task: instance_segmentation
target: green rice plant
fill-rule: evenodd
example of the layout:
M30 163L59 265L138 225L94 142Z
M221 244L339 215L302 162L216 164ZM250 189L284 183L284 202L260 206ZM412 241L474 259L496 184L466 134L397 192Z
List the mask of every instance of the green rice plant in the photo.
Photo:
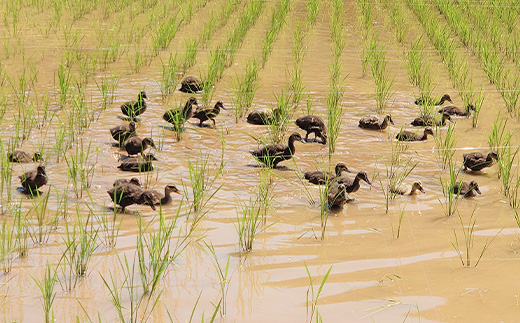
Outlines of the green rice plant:
M179 28L182 21L177 17L179 12L175 12L170 15L168 19L164 20L162 22L154 35L152 35L152 50L155 55L156 56L160 50L163 50L167 48L171 41L175 36Z
M149 319L163 292L158 292L156 298L141 292L137 289L136 276L136 261L137 257L134 257L132 263L130 263L125 253L123 260L118 257L119 261L119 265L122 273L122 282L118 284L117 280L110 270L110 281L100 274L103 283L108 290L110 295L110 300L117 311L118 317L121 322L130 322L132 323L145 322ZM122 304L128 300L129 304ZM126 294L122 293L126 290Z
M267 217L267 212L271 207L273 203L274 197L274 184L272 176L272 172L268 169L262 169L259 175L260 180L257 185L256 196L256 201L258 202L261 216L263 224L265 225Z
M512 200L516 197L516 191L514 183L513 168L514 163L517 156L520 150L520 147L516 147L516 149L512 149L511 144L511 138L513 137L513 133L508 133L505 137L504 141L502 146L497 149L497 153L499 157L497 162L498 168L499 177L501 180L502 188L504 195Z
M365 35L369 35L372 25L372 3L368 0L360 0L358 3L359 9L361 12L361 16L359 17L359 21L361 25L363 28Z
M472 116L472 127L475 128L477 127L478 119L483 103L485 97L484 96L481 88L478 93L476 100L474 103L474 110Z
M440 199L439 200L444 210L446 216L449 217L453 216L457 210L458 204L460 200L459 194L453 194L455 186L458 179L458 174L452 162L450 162L449 169L449 180L444 180L441 175L439 178L444 198L444 201ZM459 180L459 186L457 192L460 192L462 186L463 180Z
M398 222L397 227L396 235L396 239L399 239L401 230L402 223L402 219L403 220L406 207L406 204L405 204L399 214Z
M406 31L405 28L406 28L405 19L403 16L402 11L403 11L402 4L401 2L393 2L392 4L390 17L391 19L391 25L395 32L396 39L400 44L404 40Z
M256 204L260 201L250 198L249 200L249 204L240 201L237 207L237 222L236 229L238 234L239 240L239 247L241 252L250 252L253 248L253 243L256 236L261 230L262 223L261 218L261 208Z
M230 258L228 257L225 268L223 268L220 263L216 254L216 252L212 244L208 245L205 241L204 243L212 256L212 262L218 276L220 288L221 298L220 303L219 301L220 307L220 314L222 318L226 315L227 303L227 295L229 288L230 278L228 277L229 273L229 266Z
M304 87L302 77L303 60L304 56L303 45L305 34L303 30L303 26L299 24L293 33L294 37L292 53L293 65L293 70L291 76L290 90L293 96L293 104L296 108L298 106L303 96Z
M307 313L308 322L310 323L314 321L317 323L322 322L322 318L319 312L318 307L318 302L319 298L332 269L332 265L328 270L322 279L320 284L316 292L314 288L314 283L312 277L308 268L306 264L304 264L309 280L309 287L307 291L306 301Z
M367 75L366 69L367 70L369 64L372 56L376 49L377 42L369 41L367 37L364 43L363 54L361 62L362 62L362 71L363 77Z
M410 82L414 85L420 86L423 69L424 57L423 53L424 47L422 40L422 38L418 38L415 42L412 42L410 50L407 53L407 68L409 76Z
M56 217L52 217L48 214L47 209L48 202L50 194L50 186L48 191L41 196L39 191L33 192L32 191L33 197L31 200L32 207L26 216L25 215L26 219L31 219L30 215L34 215L35 225L30 227L29 235L32 240L34 244L43 244L47 242L50 236L51 231L55 227L57 219Z
M215 187L216 182L220 175L222 174L223 168L217 167L215 170L211 171L209 165L209 155L203 155L201 151L194 161L188 158L188 168L190 176L190 180L192 193L192 200L189 207L192 214L193 212L193 217L192 228L195 228L202 219L204 215L211 210L205 208L210 201L217 193L221 189L223 184L221 184ZM185 196L188 196L187 187L184 186Z
M60 64L57 72L58 84L59 91L60 95L60 107L63 107L67 102L67 96L71 87L72 77L70 71L71 70L67 68L62 64Z
M83 198L83 192L91 186L97 164L97 153L96 158L93 162L91 155L93 153L92 148L92 142L90 142L86 150L83 144L82 142L75 146L75 151L68 156L64 157L68 167L68 179L70 183L72 183L75 194L77 198Z
M20 258L25 258L28 254L28 248L29 228L29 224L26 215L22 213L22 199L17 205L10 205L7 209L8 213L10 214L14 221L13 225L15 230L15 250Z
M507 117L502 117L499 112L497 117L493 123L491 132L488 135L488 144L490 149L496 151L505 146L507 141L509 141L511 134L506 132L506 128L508 120ZM500 154L498 154L498 155L500 159Z
M186 52L183 61L183 71L187 71L190 68L195 64L198 48L198 40L194 39L187 39L185 42L185 50Z
M266 34L262 48L262 68L264 67L270 54L272 53L274 43L278 34L282 28L285 23L286 16L290 8L290 0L280 0L278 5L275 9L272 15L270 24Z
M510 114L511 115L517 118L520 118L520 111L518 108L518 103L520 96L520 76L516 72L511 81L507 80L512 77L510 77L510 69L501 76L502 78L499 85L497 86L502 97L505 103L507 109Z
M12 267L12 263L15 258L13 254L16 250L16 236L15 227L7 223L5 220L0 227L0 261L3 271L5 275L10 273Z
M173 55L171 52L167 63L161 62L162 68L160 87L163 100L164 101L168 95L172 94L176 89L179 79L178 75L179 70L177 54Z
M387 60L385 56L386 52L382 45L377 45L378 39L372 39L372 42L377 44L371 46L374 50L370 56L371 68L372 74L376 84L376 90L375 97L377 105L377 110L380 112L384 111L390 98L392 92L391 88L392 88L394 82L393 80L389 80L386 72L386 68Z
M333 183L329 185L324 185L319 187L320 207L320 221L321 235L320 239L323 241L325 238L326 229L329 215L330 215L330 208L328 204L328 197L333 187ZM325 182L329 182L328 171L325 171Z
M338 57L333 60L329 69L330 79L330 88L327 97L327 119L328 145L329 159L334 152L335 152L337 140L341 129L341 118L343 113L343 109L341 102L343 98L344 92L343 80L341 78L341 64Z
M8 159L8 152L5 150L3 145L0 145L0 188L1 204L0 209L2 213L6 210L3 208L8 206L12 198L12 192L11 187L12 181L13 175L12 177L13 170L10 163ZM11 151L15 150L11 148Z
M98 229L94 230L92 226L93 213L91 209L85 221L83 218L78 204L76 204L76 222L69 226L69 221L65 217L65 233L63 239L65 249L62 254L61 261L61 276L58 276L58 280L63 290L69 292L75 288L80 278L86 276L88 265L94 253L98 246Z
M293 102L291 93L283 88L279 96L275 96L277 103L276 109L272 109L271 115L272 117L268 120L269 142L275 144L281 144L285 139L285 135L287 131L290 122L291 122L294 111L294 107L292 106L292 102Z
M235 120L238 124L238 120L244 117L249 111L252 105L253 100L255 95L258 88L258 65L255 59L247 61L244 74L240 78L237 74L233 83L232 87L234 95L232 99L233 101L235 116Z
M319 6L320 4L318 0L308 0L306 3L307 14L306 17L306 23L311 26L313 26L316 24L318 15L319 13Z
M455 151L456 139L454 136L454 130L455 126L452 124L450 124L443 137L443 131L439 128L437 128L436 135L434 136L436 143L437 158L442 169L445 169L451 165Z
M54 302L56 294L54 290L56 282L57 269L52 270L50 264L47 264L43 280L38 280L32 276L33 281L35 282L41 293L42 297L41 299L44 310L45 320L46 323L54 322L54 315L52 311L52 306Z
M457 212L459 219L464 240L460 241L464 243L462 252L459 243L459 239L455 230L454 231L455 242L450 241L451 245L456 251L461 261L463 267L470 267L472 258L471 257L471 251L473 247L475 237L474 233L476 222L475 214L476 206L473 210L471 215L467 224L465 225L459 212ZM501 232L501 230L490 240L486 240L481 252L475 263L474 267L476 267L491 244L495 239ZM463 251L465 254L465 260L462 255Z

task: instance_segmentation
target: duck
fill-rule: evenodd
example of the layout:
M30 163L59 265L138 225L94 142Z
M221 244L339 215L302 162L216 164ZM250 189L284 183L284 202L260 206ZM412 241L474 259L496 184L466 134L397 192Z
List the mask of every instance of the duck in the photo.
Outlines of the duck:
M310 133L314 133L315 137L320 137L322 145L327 143L327 130L322 118L312 115L308 115L297 118L295 122L297 126L306 131L305 141L308 141L308 137Z
M330 189L328 195L328 207L331 208L336 207L341 208L344 204L348 202L349 200L346 195L346 186L344 183L340 183L336 182Z
M402 195L416 195L418 190L419 191L425 194L425 191L422 186L422 183L419 181L414 181L411 186L402 185L396 188L391 188L391 192L395 194Z
M459 183L461 182L455 182L453 189L453 193L465 197L469 197L476 196L477 194L481 195L481 190L480 192L478 184L476 181L472 181L469 183L465 182Z
M168 204L172 202L172 198L170 193L175 193L181 195L180 191L178 190L176 186L172 184L169 184L165 186L164 190L164 194L159 191L155 190L150 190L150 192L152 192L154 198L153 199L153 204L156 205L164 205Z
M143 139L137 136L135 136L128 139L124 142L124 148L130 157L132 155L143 154L144 150L149 146L153 147L153 148L157 149L155 144L152 138L147 137Z
M121 105L121 110L124 115L128 116L132 120L134 120L136 116L137 116L145 112L147 107L146 102L143 100L148 98L145 92L141 91L138 95L138 99L136 101L132 101L126 102L125 103Z
M138 178L132 177L134 178L128 179L118 179L114 181L113 186L114 187L122 185L130 184L135 185L139 187L143 187L142 186Z
M186 93L195 93L203 90L203 85L196 77L192 76L186 76L181 82L181 86L179 90L180 91Z
M433 105L437 106L442 105L447 101L453 104L453 102L451 98L448 94L444 94L438 102L433 104L433 102L435 102L433 98L429 97L421 97L416 99L414 103L417 105Z
M336 179L341 177L343 172L351 172L344 163L337 163L335 167L335 173L320 171L308 171L304 173L304 178L307 179L310 183L320 185L327 184Z
M260 149L254 150L250 152L256 159L265 165L269 167L276 168L279 163L286 160L291 159L295 151L294 141L299 141L305 143L302 138L300 134L295 132L289 137L287 146L283 145L268 145Z
M154 203L154 196L152 192L147 190L143 190L141 187L131 184L127 183L113 187L107 191L113 202L121 207L124 214L126 207L135 204L143 204L148 205L153 209L151 210L156 210Z
M469 115L471 111L475 111L475 109L474 105L470 104L468 104L465 110L453 105L445 106L439 109L438 112L440 113L444 113L448 114L452 116L467 116Z
M446 122L446 120L451 121L453 121L452 120L449 114L443 112L441 120L436 120L436 118L429 116L422 116L415 119L411 122L411 125L416 126L433 126L435 125L440 126L444 126Z
M138 157L134 157L126 158L123 162L122 160L121 164L117 167L123 171L142 172L153 171L153 165L152 161L157 160L157 159L154 155L149 153L140 158Z
M174 126L183 125L186 120L190 119L193 115L193 106L199 107L197 101L195 97L190 97L187 101L182 109L172 109L165 112L162 118L169 123L173 124Z
M199 126L202 126L203 122L207 120L211 120L216 128L216 124L215 119L218 115L220 113L220 109L222 109L227 110L224 106L222 101L218 101L213 108L209 107L198 107L193 113L193 118L199 119Z
M386 115L383 119L375 115L366 115L368 116L363 116L359 121L358 127L366 129L382 130L387 128L389 122L393 125L394 123L390 115Z
M43 186L47 184L48 180L48 176L47 176L45 167L43 164L39 164L36 170L29 171L19 176L20 181L22 186L26 192L31 193L29 194L37 193L38 189Z
M8 160L11 162L20 163L24 163L39 162L44 161L44 160L40 152L36 152L33 154L20 150L16 150L13 152L8 154Z
M251 124L260 125L267 125L273 123L274 120L281 114L281 110L278 108L274 108L272 112L266 109L262 110L255 110L248 114L247 118L247 122Z
M367 172L361 171L359 172L358 172L354 178L345 177L341 177L337 182L345 184L345 191L348 193L346 194L353 193L359 190L360 186L360 181L362 180L364 181L371 186L371 182L368 178Z
M494 160L498 160L498 156L496 152L491 152L486 155L480 152L470 152L472 153L463 154L463 163L464 171L467 171L469 169L472 171L480 171L485 168L493 165Z
M428 127L424 129L423 134L422 136L415 132L405 130L401 130L396 136L396 139L400 141L422 141L427 140L427 138L428 134L433 135L435 135L434 134L431 128Z
M114 140L118 141L119 145L123 145L124 142L131 137L136 136L136 124L133 120L127 125L122 125L116 126L110 129L111 134Z

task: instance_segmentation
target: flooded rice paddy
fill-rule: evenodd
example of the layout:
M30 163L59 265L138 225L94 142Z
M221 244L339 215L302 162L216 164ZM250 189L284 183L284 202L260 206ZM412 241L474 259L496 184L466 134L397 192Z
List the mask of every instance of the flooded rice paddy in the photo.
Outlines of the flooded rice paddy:
M403 17L404 40L398 43L391 20L392 2L371 1L370 36L386 49L386 74L393 82L383 115L390 112L395 124L380 132L358 128L358 120L366 114L376 114L376 84L369 68L364 74L362 64L367 35L360 8L368 2L344 1L340 24L346 44L339 54L343 108L335 152L330 155L327 144L297 142L294 158L269 171L260 167L248 151L262 147L254 138L269 138L268 126L249 125L243 118L235 122L236 81L253 57L259 62L258 85L251 109L275 108L294 74L294 31L303 23L302 95L283 138L294 132L305 133L292 122L309 111L327 121L333 41L331 37L333 11L341 1L291 1L283 22L262 67L263 44L274 13L280 8L280 1L259 1L261 10L215 84L209 106L221 99L226 107L216 119L216 127L199 127L196 119L187 120L181 141L162 116L166 110L183 104L190 96L177 90L165 95L162 81L172 53L180 60L187 55L186 42L198 39L207 23L229 3L234 3L229 15L197 49L194 63L183 73L180 67L174 76L194 75L204 80L214 51L224 44L251 2L222 0L194 1L187 10L179 0L168 4L158 1L94 1L82 11L80 2L67 5L56 0L9 2L3 10L4 49L0 52L4 114L0 131L3 146L2 185L2 220L13 235L1 234L3 263L13 267L2 277L0 310L5 321L45 322L42 293L36 282L43 282L48 267L56 281L51 313L56 322L119 321L183 322L204 320L226 322L299 322L316 320L318 314L324 322L515 322L519 314L520 284L518 280L520 238L511 199L505 196L497 164L474 174L461 172L463 154L472 151L490 152L488 137L498 116L509 117L505 132L518 130L518 120L510 116L503 99L476 57L451 29L445 29L453 50L465 58L474 90L481 88L485 98L475 128L472 118L454 117L454 166L457 180L478 181L482 195L458 201L453 216L446 216L447 199L441 183L449 180L450 172L439 163L439 142L434 139L409 143L401 156L416 165L403 182L421 181L426 193L396 198L386 203L388 172L397 133L419 115L419 107L413 103L421 90L409 81L406 50L422 36L435 97L448 92L456 106L465 106L460 91L411 7L420 1L395 1ZM140 174L124 173L117 168L124 151L115 146L108 129L125 123L119 105L134 98L143 89L149 98L147 111L138 118L137 133L143 137L152 137L158 146L154 171ZM323 230L320 194L324 189L302 180L302 171L333 168L340 161L353 171L366 171L373 185L363 184L342 209L326 211L327 220ZM168 264L152 294L144 295L137 257L137 237L160 232L160 219L178 220L169 240ZM116 179L137 176L146 188L161 190L168 184L175 184L183 194L173 196L173 203L155 212L145 205L131 205L126 213L113 213L113 203L106 192ZM18 175L35 168L36 164L6 164L5 155L14 147L43 153L50 183L40 189L42 196L32 198L20 192ZM259 182L268 175L270 179L269 207L248 253L239 247L238 222L244 206L256 199ZM82 278L67 268L72 228L86 230L93 238L93 253ZM189 169L206 162L206 194L199 212L192 209L194 197ZM178 28L170 43L154 52L154 40L170 16L164 12L177 13ZM450 26L433 1L427 1L429 15L443 25ZM318 3L316 24L309 23L309 6ZM114 290L120 295L121 315L113 303ZM19 253L21 241L27 243L27 255ZM447 126L434 130L437 136L446 134ZM112 60L104 56L113 49L119 50ZM517 66L505 56L506 67ZM79 233L73 246L82 246ZM205 97L199 93L194 96L202 103ZM509 144L516 150L515 134ZM516 158L511 171L516 177ZM143 262L150 265L147 251ZM138 229L139 218L144 232Z

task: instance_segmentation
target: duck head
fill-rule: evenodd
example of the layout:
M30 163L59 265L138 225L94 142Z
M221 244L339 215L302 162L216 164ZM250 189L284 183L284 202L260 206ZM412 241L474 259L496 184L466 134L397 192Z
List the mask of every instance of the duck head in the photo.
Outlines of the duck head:
M386 115L385 118L387 121L388 122L390 122L393 126L394 124L394 120L393 122L392 118L390 114L388 115Z
M42 161L44 161L44 159L41 153L39 152L35 152L33 157L33 161L37 162Z
M351 173L351 172L344 163L338 163L335 167L335 174L341 174L343 171Z
M446 101L447 101L453 104L453 102L451 98L448 94L444 94L441 98L439 102L442 104L443 103Z
M362 171L360 172L355 176L361 180L365 181L367 184L372 185L369 179L368 180L368 176L366 172Z
M215 105L215 107L220 109L227 110L227 107L226 109L222 101L219 100Z
M166 184L165 191L167 193L175 193L181 195L180 191L178 190L176 186L172 184L168 184L167 186Z
M470 189L471 189L478 193L480 196L481 192L479 188L478 183L476 181L472 181L469 183Z
M148 99L148 98L145 91L141 91L138 95L138 100L147 99Z
M137 186L142 187L141 183L140 183L139 179L134 177L135 178L132 178L130 179L130 183Z
M412 185L412 190L419 190L420 192L425 193L425 191L422 186L422 183L419 181L415 181Z
M427 134L434 135L434 134L433 130L429 127L428 127L424 129L424 134L427 135Z
M295 140L299 141L303 143L306 143L303 139L300 134L295 132L296 133L294 133L289 137L289 141L294 142Z
M157 149L157 148L152 138L148 138L148 137L143 139L143 146L149 145L150 146L156 149Z

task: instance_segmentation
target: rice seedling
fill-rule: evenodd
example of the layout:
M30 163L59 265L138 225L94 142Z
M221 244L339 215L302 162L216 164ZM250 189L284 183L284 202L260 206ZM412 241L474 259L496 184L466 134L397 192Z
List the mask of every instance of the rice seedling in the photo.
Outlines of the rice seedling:
M359 9L361 12L361 16L359 17L359 21L363 29L366 36L370 33L372 25L372 4L370 1L366 0L362 0L358 2Z
M412 42L410 50L407 53L407 68L411 84L419 86L421 83L421 79L423 68L424 58L423 53L424 49L424 45L422 41L422 38L418 38L415 42Z
M483 94L482 88L480 88L475 102L474 103L474 109L472 117L472 127L475 128L477 127L478 118L485 98Z
M493 150L498 151L500 148L505 146L509 138L510 140L510 133L506 133L506 128L508 120L506 117L502 117L499 112L498 116L493 123L491 132L488 135L488 144L490 149ZM498 155L500 159L500 154L498 154Z
M306 19L306 23L311 26L315 26L319 12L319 1L317 0L308 0L306 4L307 14Z
M237 222L236 229L238 234L239 240L239 247L241 252L250 252L253 248L253 243L256 236L261 230L262 221L261 220L261 208L256 204L260 201L250 198L249 203L239 202L239 205L237 207Z
M232 100L233 100L234 109L235 115L235 120L238 124L238 120L244 117L249 111L252 105L253 100L255 95L258 88L258 65L255 59L247 61L244 74L240 78L237 74L232 87L234 95Z
M5 220L0 227L0 261L4 274L9 274L12 267L12 263L15 258L13 255L16 249L16 242L15 238L16 236L15 227L7 223Z
M80 142L75 148L74 154L64 157L68 167L68 180L72 183L75 194L77 198L83 198L83 191L87 190L91 185L94 175L97 163L97 154L96 159L93 163L91 158L92 150L92 143L91 141L85 150L83 147L83 142Z
M178 17L179 12L176 12L169 16L167 20L162 22L154 35L152 35L152 50L155 55L156 56L160 50L163 50L167 48L171 41L175 36L182 22Z
M262 68L264 67L270 54L272 53L274 43L278 34L282 28L285 23L286 16L290 8L290 0L280 0L279 4L274 11L271 18L271 22L264 41L262 49Z
M513 200L516 196L516 191L514 183L513 170L514 161L520 150L520 147L516 147L516 149L512 149L511 144L512 133L505 134L505 138L501 146L497 149L497 153L499 157L497 162L498 168L499 178L501 179L502 189L505 196Z
M70 73L70 69L66 68L63 64L60 64L57 73L58 80L58 84L60 96L60 106L63 107L67 102L67 96L71 87L72 77Z
M308 321L310 323L314 321L318 322L322 322L322 318L319 312L318 307L318 302L319 298L332 269L332 265L323 277L319 286L315 292L314 286L314 282L311 275L309 270L306 264L304 264L309 280L309 287L307 291L306 298L307 315Z
M440 203L444 210L446 216L449 217L453 216L457 210L458 204L460 200L458 193L456 194L453 193L455 188L458 177L458 173L455 168L452 161L451 161L449 166L448 164L449 172L449 179L447 180L443 179L441 175L439 178L444 198L444 202L439 198ZM461 192L460 191L462 186L463 181L460 179L459 186L457 192Z
M267 126L269 131L269 143L280 144L285 140L285 135L289 126L291 122L294 111L293 102L291 94L288 90L283 89L281 95L275 95L276 101L276 108L272 110L271 114L272 118L268 120Z
M320 204L320 221L321 235L320 239L323 241L325 238L327 223L330 212L330 209L328 203L328 197L332 189L333 185L327 185L323 186L320 186L319 190ZM329 180L327 171L325 171L325 181L328 182Z
M190 68L195 64L198 48L198 40L194 39L187 39L185 42L185 54L183 60L183 66L182 64L183 71L187 71Z
M41 301L44 309L45 321L47 323L54 322L54 315L52 311L52 306L54 302L56 294L54 290L56 282L57 269L52 270L50 264L47 264L43 280L37 280L36 278L32 277L33 280L36 284L40 291L42 295Z
M505 103L507 109L510 114L515 117L520 118L520 112L518 108L518 103L520 96L520 76L516 72L511 81L507 80L512 77L510 77L510 70L509 70L503 74L499 85L497 86L502 97Z
M190 180L192 193L192 200L189 207L191 212L193 213L193 217L192 228L196 227L203 217L210 210L206 208L210 201L217 193L221 189L223 184L214 187L217 180L222 173L223 169L219 167L214 170L212 175L209 166L209 155L203 155L201 151L194 161L188 158L188 168L190 176ZM187 187L184 186L185 196L188 196Z
M29 226L27 218L22 212L22 199L18 204L14 205L8 205L10 206L6 209L13 219L13 224L15 232L14 238L15 240L15 250L20 258L25 258L28 254L28 250Z
M391 25L392 27L395 31L395 36L398 42L402 43L405 37L406 30L404 29L406 28L405 19L403 16L402 11L403 11L402 7L402 3L398 2L393 2L392 4L390 18L391 16Z
M292 53L293 63L293 70L291 76L290 90L292 93L293 100L293 104L296 108L298 106L303 96L304 87L302 77L303 60L304 56L303 45L305 34L303 30L303 26L299 24L293 33L294 37Z
M204 242L209 252L212 256L212 262L218 276L219 282L220 287L221 299L219 303L221 308L219 308L221 317L224 317L226 315L227 299L227 295L229 288L230 278L228 277L229 273L229 266L230 258L228 257L225 267L223 268L220 263L217 256L214 248L212 244L208 244Z
M327 121L328 143L329 159L334 152L335 152L337 140L341 129L341 117L343 113L343 109L341 102L343 98L344 90L343 82L340 75L341 71L341 64L338 57L332 61L330 68L330 89L327 96Z
M456 140L453 132L455 127L451 123L443 136L443 131L439 128L436 129L437 131L435 138L436 144L437 157L442 169L445 169L451 165L455 151Z
M47 242L50 236L51 231L55 225L57 218L53 217L49 218L50 216L47 211L47 207L50 194L50 186L49 190L41 196L39 191L32 192L33 196L32 200L31 198L32 207L24 218L29 219L29 215L33 215L36 222L36 225L31 228L29 235L32 240L34 244L43 244Z
M403 220L406 207L406 204L405 204L399 214L398 222L397 226L396 235L396 239L399 239L401 230L402 223L402 219Z
M473 247L475 237L474 233L476 222L475 214L476 206L473 210L471 215L467 224L464 224L462 217L457 211L461 227L461 230L463 234L463 250L461 250L459 243L459 239L455 230L454 231L455 242L450 241L450 243L457 253L461 262L463 267L470 267L472 259L471 256L471 251ZM500 234L502 230L501 230L490 240L486 240L481 252L475 263L474 267L477 267L482 258L489 247L496 237ZM463 251L465 254L465 259L463 256Z

